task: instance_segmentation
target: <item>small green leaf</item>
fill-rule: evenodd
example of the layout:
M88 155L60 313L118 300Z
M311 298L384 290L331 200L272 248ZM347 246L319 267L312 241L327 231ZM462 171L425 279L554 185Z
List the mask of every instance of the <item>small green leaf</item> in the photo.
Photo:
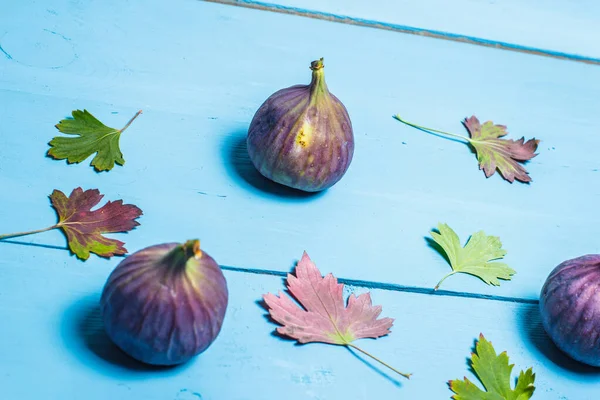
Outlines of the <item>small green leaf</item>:
M487 236L482 230L473 234L464 247L462 247L458 236L447 224L440 223L438 226L439 233L432 231L431 234L434 240L443 250L447 256L453 271L442 278L435 288L439 288L440 284L448 277L456 273L467 273L478 277L486 283L497 286L500 284L499 279L508 280L517 272L504 263L490 261L503 258L506 254L506 250L502 249L502 244L499 238L495 236Z
M67 163L78 163L83 161L93 154L97 153L90 164L98 171L107 171L112 169L115 164L124 165L125 161L119 146L120 134L141 114L141 110L120 130L106 126L86 110L74 110L72 113L73 119L62 119L56 126L60 132L71 135L76 135L76 137L69 137L59 136L52 139L49 144L51 147L48 151L48 155L56 159L67 159Z
M535 375L530 367L527 371L520 371L515 388L511 390L511 374L514 364L509 364L509 359L507 353L503 352L499 355L496 354L491 342L487 341L481 333L479 339L476 345L476 351L472 354L471 365L476 374L486 391L482 390L473 383L466 377L462 380L453 380L449 382L450 389L456 394L451 397L455 400L527 400L531 398L535 390L534 382L535 380Z

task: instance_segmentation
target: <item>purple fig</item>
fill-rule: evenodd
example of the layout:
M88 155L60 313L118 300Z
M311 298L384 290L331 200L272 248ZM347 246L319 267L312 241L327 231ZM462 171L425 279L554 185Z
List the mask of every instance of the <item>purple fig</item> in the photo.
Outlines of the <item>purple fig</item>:
M109 338L128 355L144 363L155 365L172 365L184 363L207 349L215 340L221 329L228 302L228 291L225 278L218 264L205 252L201 251L198 239L181 243L168 243L150 246L128 256L111 273L104 287L100 303L104 325Z
M340 100L329 91L325 82L323 59L311 62L312 80L309 85L296 85L274 92L258 109L250 124L247 140L249 157L259 172L266 178L287 186L309 192L316 192L329 188L339 181L346 172L352 160L354 149L354 141L352 125L348 112Z
M544 328L556 346L573 359L592 366L600 367L600 254L589 254L562 262L550 273L542 288L540 296L540 308L541 318Z

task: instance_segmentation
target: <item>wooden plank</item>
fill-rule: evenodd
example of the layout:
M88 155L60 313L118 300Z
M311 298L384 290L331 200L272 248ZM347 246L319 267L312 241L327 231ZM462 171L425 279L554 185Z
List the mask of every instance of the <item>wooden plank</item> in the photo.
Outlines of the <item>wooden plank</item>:
M362 340L356 343L400 369L414 374L410 380L400 380L379 366L342 348L321 344L296 345L273 335L276 325L265 318L266 311L257 304L262 294L282 290L282 279L275 277L226 272L230 299L222 331L209 350L185 365L170 369L153 369L134 362L115 348L104 333L99 314L98 301L103 284L116 260L106 264L94 257L84 264L70 260L66 254L43 248L26 248L2 245L0 252L0 318L3 322L0 346L0 384L2 397L8 399L32 399L36 398L69 399L83 396L87 399L210 400L275 400L284 397L291 400L347 398L365 400L376 398L447 399L451 396L445 381L465 376L475 380L466 363L476 337L482 331L499 351L506 350L515 366L514 373L531 366L536 374L536 399L591 399L597 397L600 377L597 371L573 363L557 352L541 330L536 306L483 300L438 297L378 290L372 291L373 302L383 306L383 315L396 319L391 335L377 340ZM356 286L355 293L364 291Z
M426 245L425 238L439 220L451 224L463 239L478 229L500 236L508 252L506 261L518 271L513 282L490 288L470 276L456 276L444 283L445 289L535 299L548 272L563 259L600 251L595 231L600 183L598 159L592 150L600 146L596 113L600 106L600 69L596 67L375 30L194 1L180 1L176 6L158 1L141 3L133 2L77 3L55 0L50 4L18 5L0 17L0 24L6 31L0 43L13 59L0 58L0 169L0 217L3 232L40 228L55 221L46 197L55 187L67 192L77 186L99 188L107 197L137 204L144 210L140 228L124 237L130 250L154 243L199 236L222 264L236 267L286 271L306 249L317 263L340 277L430 288L450 269L442 258ZM265 98L279 88L308 81L308 62L325 55L328 86L347 105L355 128L356 152L349 172L339 184L320 196L298 197L260 178L251 165L242 146L250 119ZM468 147L409 128L391 119L398 112L408 119L440 129L461 132L460 119L471 114L508 125L511 137L541 137L540 154L528 166L534 181L532 185L510 184L496 176L485 179ZM85 163L70 166L44 157L48 142L56 133L53 125L77 108L86 108L110 125L121 126L140 108L145 112L121 138L126 165L98 175ZM16 240L64 247L64 238L56 231ZM157 16L174 23L155 26Z
M595 39L600 35L598 21L600 17L600 7L597 2L589 0L574 2L525 0L492 1L458 0L449 4L442 0L411 1L405 0L375 0L367 3L359 0L337 0L324 2L316 0L276 0L271 2L251 0L204 0L220 3L265 10L351 24L464 42L480 45L534 53L543 55L596 63L600 63L600 46Z

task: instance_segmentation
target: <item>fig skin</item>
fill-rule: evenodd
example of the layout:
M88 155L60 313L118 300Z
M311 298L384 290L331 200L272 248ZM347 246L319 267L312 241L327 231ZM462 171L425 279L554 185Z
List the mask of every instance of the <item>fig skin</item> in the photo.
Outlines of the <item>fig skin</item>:
M128 256L111 273L104 287L100 302L100 306L105 329L109 337L119 348L132 357L144 363L165 366L184 363L207 349L220 333L228 302L228 290L225 278L218 264L205 252L199 250L199 240L191 240L184 243L168 243L150 246Z
M573 359L591 366L600 367L600 254L590 254L565 261L560 264L551 272L542 288L540 296L540 308L542 323L546 331L556 346Z
M248 131L247 144L249 157L256 168L266 178L286 186L308 192L316 192L330 188L342 178L348 169L352 160L354 151L354 138L352 125L348 112L340 100L329 91L325 82L323 59L311 62L312 78L310 85L295 85L275 92L262 104L253 117Z

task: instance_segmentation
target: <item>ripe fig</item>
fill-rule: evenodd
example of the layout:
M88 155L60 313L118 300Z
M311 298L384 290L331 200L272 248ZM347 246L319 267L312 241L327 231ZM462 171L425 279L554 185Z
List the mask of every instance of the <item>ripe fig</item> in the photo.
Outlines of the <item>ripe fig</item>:
M600 254L589 254L565 261L558 265L549 275L542 288L540 296L540 305L541 318L544 328L556 346L573 359L592 366L600 367Z
M312 78L310 85L295 85L275 92L262 104L253 117L248 131L247 146L250 159L259 172L268 179L290 187L309 192L317 192L331 187L341 179L348 169L352 159L354 150L354 139L352 125L348 112L340 100L329 91L325 82L323 59L311 62Z
M144 363L155 365L173 365L183 363L204 351L213 343L221 329L228 302L228 290L225 278L220 268L213 258L200 249L199 240L190 240L182 244L168 243L150 246L128 256L111 273L104 287L100 302L104 325L109 338L128 355Z

